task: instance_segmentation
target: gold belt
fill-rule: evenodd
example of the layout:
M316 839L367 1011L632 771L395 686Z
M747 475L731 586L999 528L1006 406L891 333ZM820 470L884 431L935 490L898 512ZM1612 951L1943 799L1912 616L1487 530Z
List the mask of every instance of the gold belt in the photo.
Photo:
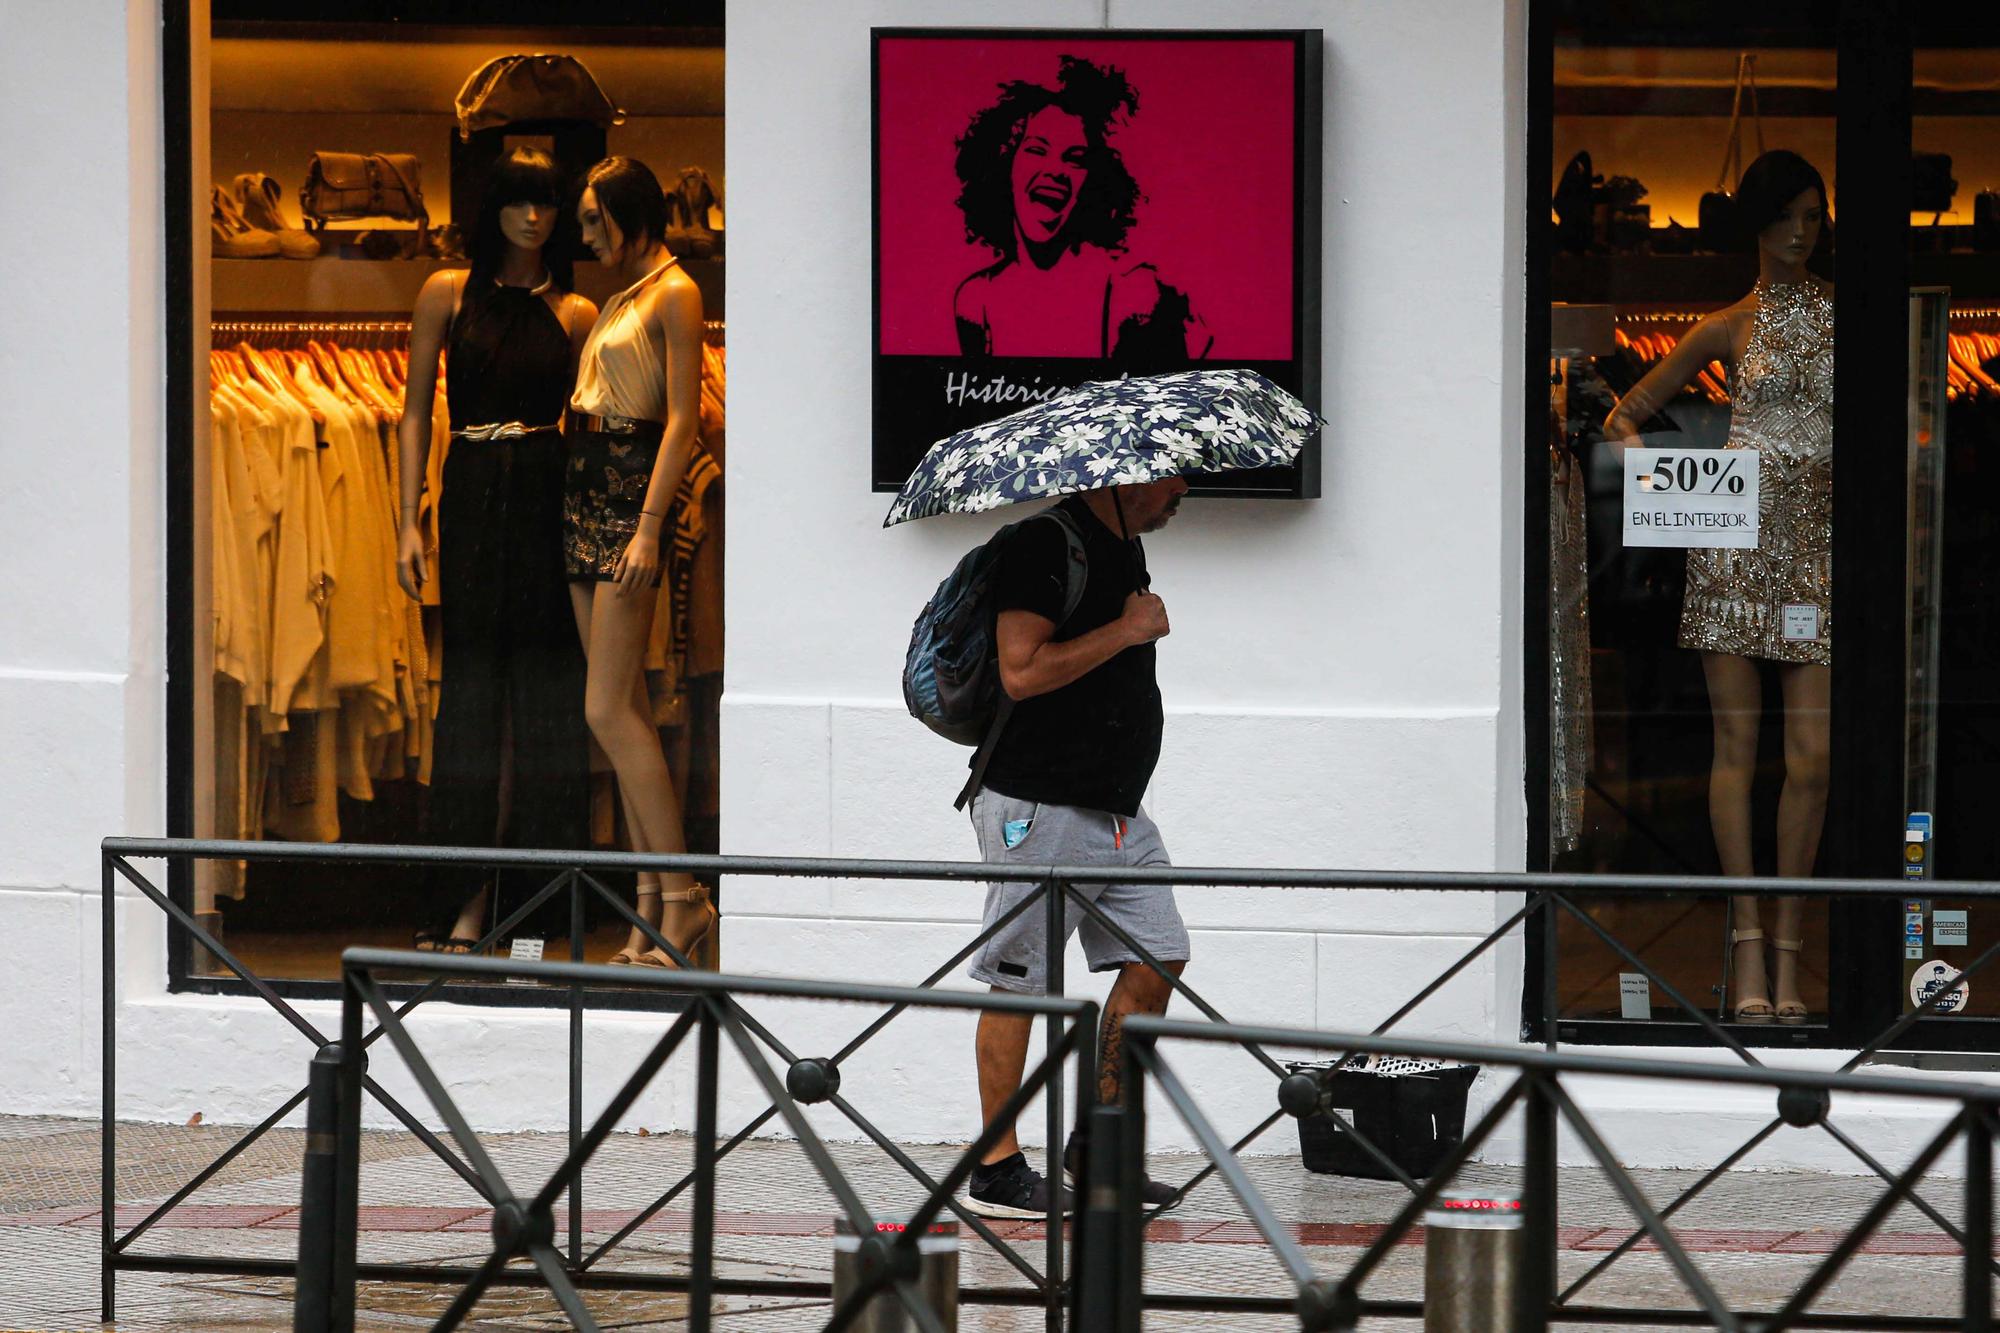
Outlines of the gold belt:
M452 438L475 442L518 439L532 434L559 430L559 425L530 426L518 421L511 421L502 423L491 423L472 426L451 432Z
M648 419L623 417L614 415L592 415L571 411L571 418L579 430L622 435L638 433L646 428L663 426L660 422Z

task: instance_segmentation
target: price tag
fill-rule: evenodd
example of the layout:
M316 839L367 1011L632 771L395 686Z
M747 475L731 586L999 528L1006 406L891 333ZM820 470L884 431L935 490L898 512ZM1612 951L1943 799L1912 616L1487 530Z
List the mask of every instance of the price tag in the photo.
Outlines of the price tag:
M1652 1016L1652 1007L1649 978L1643 973L1619 973L1621 1018L1629 1020L1649 1020Z
M1624 455L1624 544L1629 547L1727 548L1754 549L1759 545L1758 503L1759 489L1758 455L1753 449L1701 450L1633 448Z
M516 937L510 941L509 959L515 961L541 961L544 955L544 940L530 937ZM506 978L507 984L528 985L535 984L532 978L515 976Z

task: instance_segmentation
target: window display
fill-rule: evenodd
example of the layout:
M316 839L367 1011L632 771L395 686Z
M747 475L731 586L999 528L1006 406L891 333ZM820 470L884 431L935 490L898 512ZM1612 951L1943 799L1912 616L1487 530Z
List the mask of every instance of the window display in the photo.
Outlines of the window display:
M1764 116L1756 82L1761 53L1672 52L1579 43L1557 49L1555 245L1550 471L1550 854L1556 868L1689 874L1813 874L1826 798L1831 659L1832 234L1829 191L1809 154L1831 162L1831 117ZM1755 899L1735 902L1593 902L1599 920L1679 989L1740 1021L1800 1023L1825 1011L1824 927L1787 898L1762 922ZM1636 450L1675 449L1697 476L1711 459L1718 490L1729 450L1751 452L1758 542L1747 550L1700 526L1627 544L1625 499ZM1580 923L1570 922L1559 938L1558 1013L1573 1016L1681 1017ZM1786 75L1832 90L1833 55L1790 50L1777 62ZM1697 82L1706 95L1688 107L1678 89Z
M196 160L210 240L196 254L196 306L212 334L207 402L192 425L194 660L213 674L195 693L195 754L184 764L198 836L453 845L713 851L716 844L725 388L720 31L647 27L423 29L417 40L369 23L296 25L233 13L196 38ZM466 950L548 878L534 873L259 866L203 866L187 889L201 921L256 971L276 979L330 979L349 944ZM621 889L676 942L715 958L718 912L702 886L627 877ZM590 959L661 965L608 911L591 913ZM541 938L568 932L569 904L559 897L516 932ZM190 975L217 971L198 951Z
M2000 276L1981 247L1977 203L1955 195L1956 181L1999 171L1980 49L1916 45L1912 142L1902 146L1862 126L1863 147L1844 149L1839 47L1856 37L1799 7L1750 24L1711 5L1686 12L1698 33L1649 27L1650 46L1581 5L1555 5L1546 289L1552 302L1546 456L1546 635L1535 648L1546 682L1542 843L1530 862L1576 873L1797 876L1882 873L1875 859L1829 863L1828 799L1845 789L1850 810L1901 803L1916 834L1912 878L1983 878L2000 871L2000 841L1980 807L1991 787L2000 640L1986 633L1995 571L1991 500L1977 490ZM1672 986L1748 1038L1855 1046L1952 980L1983 948L1976 907L1914 885L1900 915L1808 898L1583 897L1589 913ZM1834 524L1834 455L1864 447L1834 412L1837 167L1888 162L1910 182L1910 323L1863 329L1869 361L1908 371L1907 486L1851 504L1852 526ZM1562 922L1553 952L1555 1017L1566 1040L1708 1040L1697 1024L1580 921ZM1836 760L1846 698L1907 704L1903 746L1844 769ZM1906 601L1883 600L1880 560L1908 547ZM1952 1019L1999 1011L1975 982L1947 1007ZM1842 284L1880 279L1850 242ZM1875 685L1836 693L1842 661ZM1983 1044L1995 1037L1939 1035L1930 1024L1920 1040ZM1850 391L1878 400L1888 389L1865 375ZM1896 679L1887 678L1882 635L1896 645Z

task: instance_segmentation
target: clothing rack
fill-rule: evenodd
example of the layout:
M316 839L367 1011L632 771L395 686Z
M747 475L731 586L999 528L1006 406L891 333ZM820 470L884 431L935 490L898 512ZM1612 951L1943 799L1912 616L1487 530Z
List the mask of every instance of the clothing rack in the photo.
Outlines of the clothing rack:
M1614 316L1617 324L1638 324L1655 326L1693 324L1713 313L1712 309L1697 310L1621 310Z
M222 319L211 322L212 347L228 347L243 342L260 347L286 346L319 339L336 339L356 347L400 347L407 343L412 323L408 318L386 317L362 319L288 318Z

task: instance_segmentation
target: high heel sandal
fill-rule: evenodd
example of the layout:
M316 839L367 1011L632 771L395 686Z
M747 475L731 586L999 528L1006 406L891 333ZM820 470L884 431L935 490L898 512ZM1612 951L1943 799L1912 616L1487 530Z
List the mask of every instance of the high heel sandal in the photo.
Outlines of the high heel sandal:
M662 904L673 902L698 904L703 921L699 929L683 940L673 940L678 950L696 969L702 966L701 952L713 935L719 921L719 913L710 900L710 891L706 885L695 883L681 892L660 894ZM638 955L636 961L638 965L678 970L679 965L656 946Z
M460 955L470 954L480 942L480 935L476 932L469 937L458 934L458 924L472 898L468 898L466 902L431 927L417 930L413 936L413 948L421 952Z
M1775 1010L1776 1019L1780 1022L1792 1024L1804 1023L1809 1013L1803 1001L1778 1001ZM1773 937L1770 942L1772 949L1798 955L1802 949L1803 941L1780 939ZM1797 974L1797 960L1795 956L1793 966L1795 987Z
M1745 1023L1763 1023L1771 1021L1775 1012L1771 1003L1767 998L1745 997L1737 1001L1734 1012L1735 1021ZM1732 930L1732 949L1741 944L1760 942L1765 938L1761 928L1741 931ZM1769 980L1767 976L1766 983L1768 989Z
M621 966L631 966L642 965L646 947L642 945L638 950L628 945L621 948L608 959L608 965ZM657 916L647 911L644 904L649 900L657 902L661 897L659 888L643 888L636 891L637 914L657 926Z

